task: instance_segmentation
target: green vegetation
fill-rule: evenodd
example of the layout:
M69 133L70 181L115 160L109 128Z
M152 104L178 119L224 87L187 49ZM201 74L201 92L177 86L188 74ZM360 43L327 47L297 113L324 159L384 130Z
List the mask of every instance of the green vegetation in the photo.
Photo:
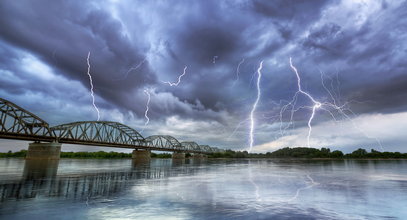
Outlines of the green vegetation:
M209 158L328 158L351 159L363 159L367 158L388 159L407 159L407 153L393 152L382 152L372 149L369 153L365 149L359 148L351 153L345 154L338 150L332 151L328 148L321 148L321 149L301 147L293 148L286 147L273 152L261 153L249 153L246 151L237 151L227 150L223 153L213 153L208 155ZM100 151L98 152L61 152L61 158L86 158L103 159L126 158L131 158L133 154L129 153L109 152ZM22 151L14 152L0 153L0 158L25 157L27 153L27 150L20 150ZM158 154L151 152L151 158L171 158L173 154L167 153ZM187 152L186 157L190 157L192 155Z
M283 158L340 158L344 156L344 154L340 151L335 151L331 152L329 148L323 148L319 149L313 148L300 147L296 148L291 148L287 147L275 151L271 153L266 153L267 158L268 157Z
M208 155L208 158L246 158L253 157L257 154L250 154L246 151L237 151L227 150L223 153L213 153Z
M22 151L15 152L9 151L6 153L1 153L0 151L0 158L6 158L21 157L25 157L27 152L27 150L20 150Z
M351 153L345 154L338 150L332 151L328 148L321 148L321 149L301 147L293 148L286 147L272 152L268 152L264 154L260 153L250 153L250 154L246 151L237 151L227 150L223 153L214 153L209 155L209 158L335 158L350 159L354 158L363 159L367 158L390 159L400 159L402 158L407 159L407 153L393 152L380 152L373 149L369 153L364 149L360 148L356 150Z

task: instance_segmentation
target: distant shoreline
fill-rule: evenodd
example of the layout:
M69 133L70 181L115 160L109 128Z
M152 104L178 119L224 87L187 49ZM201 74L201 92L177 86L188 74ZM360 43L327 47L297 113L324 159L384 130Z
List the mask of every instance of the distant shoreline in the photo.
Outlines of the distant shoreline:
M215 158L224 159L228 158L232 159L243 158L254 158L288 160L342 160L347 159L370 160L403 160L407 159L407 153L393 152L382 152L372 149L369 153L365 149L359 148L351 153L345 154L338 150L331 151L329 148L321 148L321 149L301 147L292 148L286 147L277 150L273 152L261 153L249 153L246 151L239 151L227 150L221 153L220 152L207 154L209 158ZM91 159L111 159L132 158L132 153L112 152L97 151L99 152L61 152L60 158ZM27 155L27 150L20 150L22 151L14 152L0 153L0 158L23 158ZM151 152L151 158L173 158L171 153L158 153ZM191 157L191 153L186 153L186 158Z

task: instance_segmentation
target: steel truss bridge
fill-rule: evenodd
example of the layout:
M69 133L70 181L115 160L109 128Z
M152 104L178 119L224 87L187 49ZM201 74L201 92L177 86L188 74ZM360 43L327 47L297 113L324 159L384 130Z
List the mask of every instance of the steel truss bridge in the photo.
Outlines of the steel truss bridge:
M122 148L139 149L164 151L195 153L210 153L223 152L224 150L206 145L200 145L195 142L190 141L186 142L181 142L169 135L155 135L144 138L138 131L126 125L117 122L105 121L79 121L50 127L48 123L32 113L7 100L0 98L0 109L1 113L0 124L0 138L21 140L65 143L72 144L102 146Z

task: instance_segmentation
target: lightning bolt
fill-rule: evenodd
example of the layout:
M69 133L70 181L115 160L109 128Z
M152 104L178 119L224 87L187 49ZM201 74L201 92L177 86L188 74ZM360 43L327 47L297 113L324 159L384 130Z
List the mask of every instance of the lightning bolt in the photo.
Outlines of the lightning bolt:
M235 135L238 130L240 127L242 125L251 119L249 118L248 118L244 120L240 122L239 122L233 131L228 137L226 140L228 140Z
M146 109L144 115L146 119L146 121L143 128L141 132L144 131L145 127L148 125L149 121L150 120L148 116L149 106L151 98L149 91L145 89L143 92L146 94L148 98L146 104Z
M100 114L99 110L96 105L95 102L95 98L93 89L94 89L91 73L90 75L90 50L88 53L87 60L88 70L87 68L87 73L89 77L90 83L90 90L91 94L90 92L92 98L92 102L93 106L97 112L97 121L101 120L100 119Z
M257 97L253 105L252 109L250 113L250 131L249 135L250 135L249 145L250 143L248 152L250 153L253 147L254 139L254 135L253 135L255 123L254 120L254 113L256 109L261 96L260 84L262 73L261 75L261 71L263 66L263 61L261 61L259 66L257 70L258 77L257 78Z
M313 119L315 115L316 110L322 106L322 104L314 99L310 94L302 90L301 85L301 79L299 75L298 71L295 66L294 67L292 63L292 59L290 56L290 66L295 73L297 78L297 80L298 90L296 94L300 93L306 96L312 101L314 105L312 107L312 113L308 121L308 125L309 129L308 133L307 140L308 147L310 147L310 138L312 130L312 126L311 124Z
M138 69L147 61L147 57L145 57L141 62L140 60L140 64L139 62L135 67L131 67L125 74L123 78L119 80L123 80L127 78L130 72L134 71Z
M233 84L232 86L233 86L239 81L240 67L245 61L244 57L239 63L237 66L236 71L236 79Z
M172 83L168 81L162 83L165 83L171 86L178 86L181 81L181 78L186 74L187 66L185 66L182 74L178 77L178 81L176 83Z

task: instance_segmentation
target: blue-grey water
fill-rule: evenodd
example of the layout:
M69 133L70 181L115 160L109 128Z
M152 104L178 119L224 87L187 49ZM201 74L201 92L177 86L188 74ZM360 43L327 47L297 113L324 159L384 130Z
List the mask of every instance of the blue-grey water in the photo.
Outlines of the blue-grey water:
M38 162L21 159L0 159L0 219L152 219L407 219L407 160L336 160L292 161L259 159L243 160L213 160L197 161L189 160L182 162L169 159L153 159L149 164L136 164L131 159L113 160L79 159L62 159L58 162Z

